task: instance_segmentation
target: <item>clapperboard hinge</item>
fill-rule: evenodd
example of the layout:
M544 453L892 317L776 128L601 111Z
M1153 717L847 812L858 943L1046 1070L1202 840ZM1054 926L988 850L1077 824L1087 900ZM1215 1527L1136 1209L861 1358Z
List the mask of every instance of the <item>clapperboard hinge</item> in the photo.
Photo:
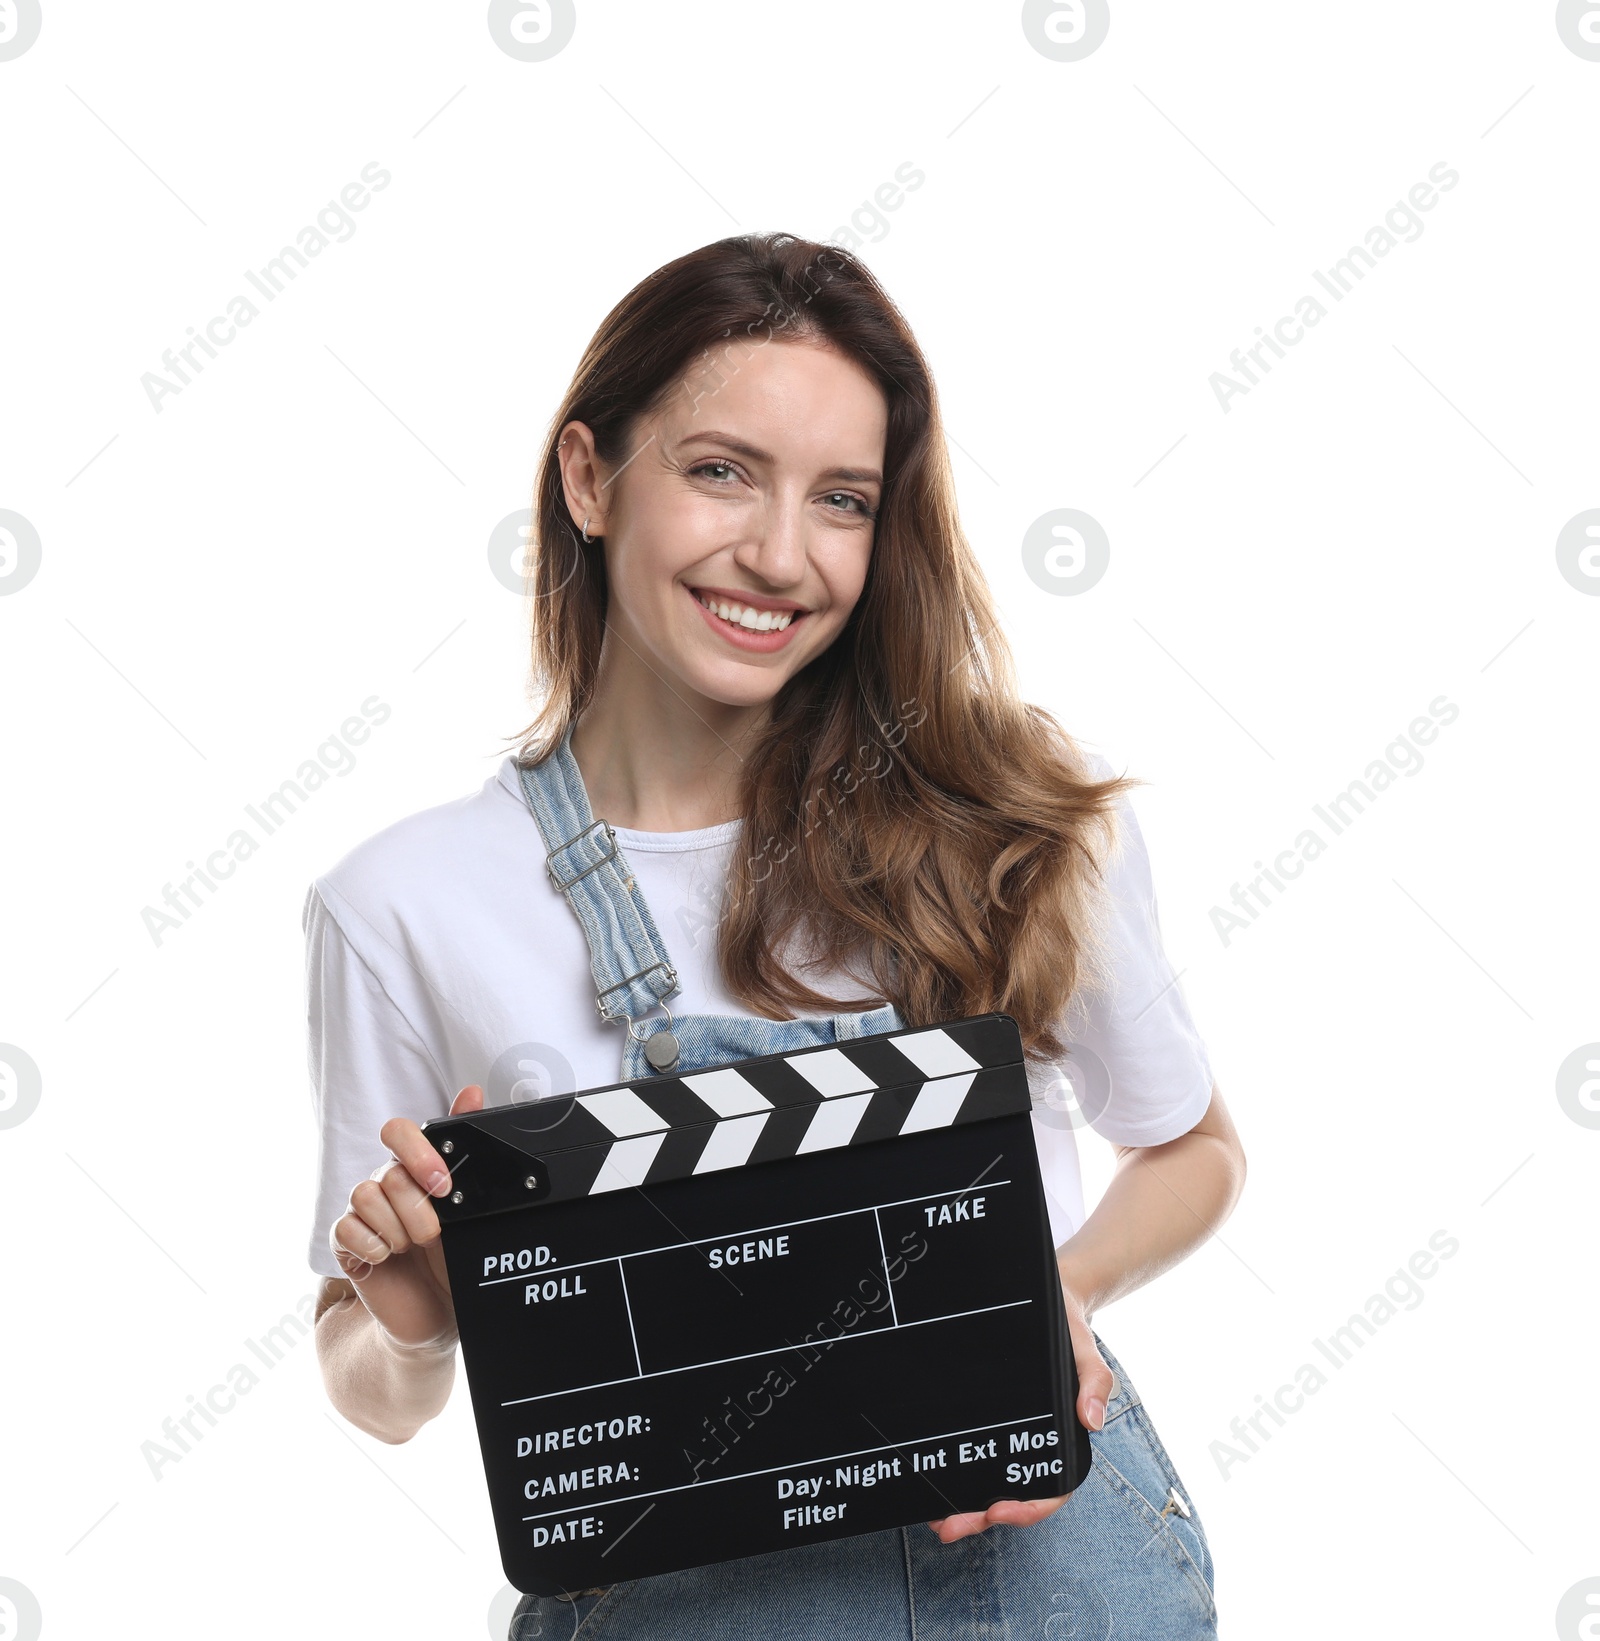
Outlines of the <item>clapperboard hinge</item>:
M945 1029L888 1034L874 1044L905 1042L895 1055L910 1060L914 1073L884 1080L846 1052L855 1040L686 1073L637 1079L600 1089L428 1123L427 1132L447 1125L491 1152L473 1178L463 1175L461 1201L440 1205L441 1217L453 1219L513 1210L534 1201L568 1199L885 1140L1031 1110L1025 1070L1015 1058L985 1065ZM520 1167L523 1175L511 1189L504 1181ZM517 1158L539 1165L531 1174ZM969 1024L1010 1017L987 1016Z

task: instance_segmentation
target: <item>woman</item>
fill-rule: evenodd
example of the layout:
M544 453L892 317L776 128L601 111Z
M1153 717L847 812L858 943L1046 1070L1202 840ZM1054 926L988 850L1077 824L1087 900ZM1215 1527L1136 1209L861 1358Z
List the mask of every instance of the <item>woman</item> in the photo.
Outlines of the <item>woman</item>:
M481 794L410 817L362 844L313 885L306 904L312 1060L324 1145L312 1263L323 1275L316 1340L330 1398L349 1420L385 1441L406 1441L444 1406L454 1379L455 1324L431 1200L451 1190L450 1174L418 1123L454 1111L650 1075L644 1040L669 1022L686 1069L1000 1009L1019 1022L1036 1099L1035 1124L1094 1466L1077 1492L551 1598L525 1597L512 1636L675 1637L1064 1635L1181 1638L1215 1635L1211 1557L1197 1517L1131 1384L1088 1325L1097 1309L1179 1261L1227 1216L1244 1180L1240 1146L1161 945L1144 848L1120 778L1017 696L982 576L959 530L932 377L903 319L864 267L843 252L784 234L721 240L657 270L606 317L551 427L537 493L532 642L543 707ZM623 916L579 921L543 860L593 814L615 826L619 858L600 875ZM1049 1100L1069 1051L1103 1081L1082 1114L1119 1148L1115 1178L1085 1220L1070 1115Z

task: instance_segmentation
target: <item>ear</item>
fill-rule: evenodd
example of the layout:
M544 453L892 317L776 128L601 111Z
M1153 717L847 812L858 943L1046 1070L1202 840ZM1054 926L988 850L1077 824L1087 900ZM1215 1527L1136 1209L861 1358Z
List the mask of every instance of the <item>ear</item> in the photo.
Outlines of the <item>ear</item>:
M558 458L561 467L564 495L575 531L583 529L584 520L588 519L588 535L595 537L605 534L606 512L603 464L597 454L592 430L583 422L574 420L565 425L558 441Z

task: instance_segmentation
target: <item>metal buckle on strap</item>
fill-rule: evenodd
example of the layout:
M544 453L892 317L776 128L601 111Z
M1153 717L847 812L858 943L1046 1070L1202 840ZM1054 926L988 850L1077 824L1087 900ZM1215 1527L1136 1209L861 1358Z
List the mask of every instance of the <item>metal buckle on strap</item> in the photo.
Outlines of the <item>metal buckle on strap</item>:
M549 851L546 857L546 871L552 882L565 894L577 882L607 863L619 859L614 829L605 820L597 818L573 836ZM600 859L565 880L557 873L554 863L555 856L594 833L596 828L604 829L606 848ZM596 994L596 1011L604 1021L621 1016L629 1021L630 1034L634 1036L632 1019L624 1011L611 1011L603 1000L607 994L623 989L657 969L665 970L670 990L677 988L678 972L669 961L659 960ZM630 878L627 886L631 891L633 884Z
M619 1016L606 1008L603 999L607 993L624 988L634 980L639 979L657 969L664 969L671 984L676 987L678 976L675 967L668 962L657 961L614 985L605 988L596 995L597 1010L603 1019L612 1019ZM621 1011L623 1017L630 1020L630 1034L632 1034L632 1021L625 1011Z
M546 861L547 874L555 885L564 893L575 883L608 862L617 859L617 849L614 830L605 820L597 819L547 854ZM564 880L558 874L553 864L556 855L593 833L596 827L603 828L607 839L607 849L600 859L572 877Z

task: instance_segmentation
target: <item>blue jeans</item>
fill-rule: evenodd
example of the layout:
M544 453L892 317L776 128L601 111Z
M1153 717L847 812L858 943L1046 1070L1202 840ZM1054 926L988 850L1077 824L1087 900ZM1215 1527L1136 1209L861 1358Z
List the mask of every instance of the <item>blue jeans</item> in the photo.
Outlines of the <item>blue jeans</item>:
M1101 1344L1116 1379L1103 1430L1090 1436L1094 1462L1088 1477L1055 1513L1031 1527L995 1526L947 1545L922 1523L617 1583L570 1598L527 1595L517 1606L507 1641L761 1641L821 1635L831 1641L1022 1641L1203 1641L1216 1635L1212 1560L1199 1518L1125 1371ZM551 856L551 873L567 889L589 944L601 1013L629 1019L619 1075L624 1081L653 1074L634 1026L676 990L672 962L624 857L595 825L570 744L570 730L545 761L522 771L522 784ZM680 1071L905 1028L892 1003L864 1012L782 1022L751 1016L679 1015L671 1023L680 1045Z
M526 1595L517 1607L507 1641L773 1641L819 1636L841 1641L1213 1641L1217 1633L1212 1560L1200 1519L1124 1369L1100 1341L1116 1381L1103 1430L1092 1434L1093 1468L1084 1482L1055 1513L1030 1527L996 1526L946 1545L924 1524L807 1545L623 1583L572 1599ZM1170 1503L1173 1488L1190 1511L1187 1518Z

